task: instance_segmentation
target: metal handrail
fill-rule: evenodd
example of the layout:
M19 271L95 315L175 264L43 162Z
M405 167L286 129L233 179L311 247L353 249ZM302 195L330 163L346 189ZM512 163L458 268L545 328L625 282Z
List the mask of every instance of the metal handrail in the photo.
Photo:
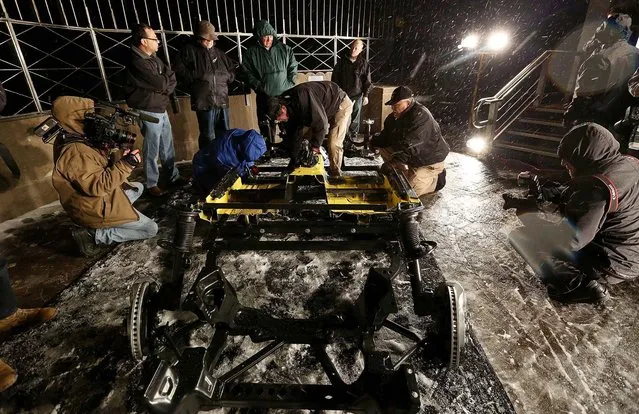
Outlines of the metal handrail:
M548 62L551 56L558 54L575 54L578 52L562 50L546 50L517 74L493 96L480 99L474 109L473 124L475 128L481 129L485 128L489 125L493 124L493 128L491 128L491 139L497 138L499 134L493 136L494 130L494 123L496 122L500 104L520 86L525 80L529 79L531 75L536 74L537 70ZM489 112L488 119L480 119L480 113L483 106L490 105L493 110ZM524 112L526 108L522 109L518 108L515 118ZM537 96L535 96L528 105L530 105L536 100ZM501 119L507 114L502 114Z

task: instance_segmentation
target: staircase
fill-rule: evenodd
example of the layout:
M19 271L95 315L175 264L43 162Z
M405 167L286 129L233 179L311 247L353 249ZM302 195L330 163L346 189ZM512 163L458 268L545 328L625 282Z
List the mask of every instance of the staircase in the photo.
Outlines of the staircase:
M570 85L574 84L574 68L578 67L578 56L577 52L550 50L545 52L527 66L501 89L495 96L480 99L474 111L473 118L473 125L482 131L484 137L492 141L492 150L510 158L514 158L538 164L559 164L556 151L561 138L567 130L563 123L563 105L566 100L566 93L559 90L554 83L549 81L549 69L552 65L553 73L558 72L564 74L563 84L568 86L567 90L571 90Z

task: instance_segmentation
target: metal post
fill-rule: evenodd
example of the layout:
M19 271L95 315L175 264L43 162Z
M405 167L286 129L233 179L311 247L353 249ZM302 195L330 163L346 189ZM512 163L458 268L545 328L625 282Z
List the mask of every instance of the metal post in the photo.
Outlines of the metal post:
M238 60L239 64L242 64L242 58L241 39L240 35L239 30L236 33L236 38L238 54ZM236 18L236 25L237 23L237 16Z
M338 42L337 37L336 35L333 39L333 65L334 67L337 63L338 55Z
M171 68L171 64L168 49L168 44L166 36L160 11L159 7L158 0L155 0L158 17L159 26L160 30L160 34L163 46L162 48L165 56L166 63L169 69Z
M370 55L370 37L367 37L366 42L366 60L369 61Z
M541 103L544 97L544 94L547 82L547 75L549 67L550 58L545 60L541 68L541 72L538 79L535 98L532 105L534 107L538 107Z
M89 12L86 4L86 0L83 0L83 2L89 26L89 32L93 45L96 58L104 86L108 101L111 102L112 98L109 87L101 55L94 28L93 27Z
M486 129L486 138L491 142L493 141L495 133L496 122L498 113L498 107L501 101L494 101L489 104L488 117L486 126L485 131Z
M33 101L38 112L43 112L42 106L38 96L27 66L26 61L20 47L18 39L12 24L10 20L6 20L7 28L13 45L26 81L30 91ZM5 16L8 16L3 2L0 0L0 4L2 7L3 12Z
M36 16L37 21L40 23L41 23L41 21L37 7L35 3L35 0L32 0L32 7ZM8 17L7 15L6 17Z
M480 52L480 56L478 68L472 97L471 108L470 125L473 126L475 119L475 107L477 102L478 90L480 79L484 64L485 53Z

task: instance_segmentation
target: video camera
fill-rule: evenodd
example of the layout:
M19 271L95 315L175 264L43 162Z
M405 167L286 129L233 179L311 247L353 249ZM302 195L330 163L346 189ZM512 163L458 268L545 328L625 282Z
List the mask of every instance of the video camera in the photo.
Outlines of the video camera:
M155 123L159 123L159 119L139 112L131 109L124 109L110 103L98 101L95 108L106 108L113 111L109 113L85 112L83 121L85 134L82 136L92 147L107 149L131 147L135 141L136 134L129 132L125 127L137 124L139 120ZM35 134L41 137L44 143L49 143L61 134L68 134L54 117L49 117L34 130Z

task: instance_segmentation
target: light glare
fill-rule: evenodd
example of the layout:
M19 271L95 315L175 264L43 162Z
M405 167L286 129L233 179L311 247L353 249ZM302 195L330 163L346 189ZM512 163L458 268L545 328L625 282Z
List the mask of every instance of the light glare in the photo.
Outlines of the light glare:
M474 49L478 47L479 43L479 36L475 34L471 34L463 38L463 39L460 45L461 48L470 49Z
M481 153L485 152L488 146L487 140L482 137L473 137L468 140L466 144L467 146L472 152L477 153Z
M494 51L496 52L501 51L507 48L510 42L510 38L507 32L501 31L497 31L490 34L488 38L486 46L488 50Z

